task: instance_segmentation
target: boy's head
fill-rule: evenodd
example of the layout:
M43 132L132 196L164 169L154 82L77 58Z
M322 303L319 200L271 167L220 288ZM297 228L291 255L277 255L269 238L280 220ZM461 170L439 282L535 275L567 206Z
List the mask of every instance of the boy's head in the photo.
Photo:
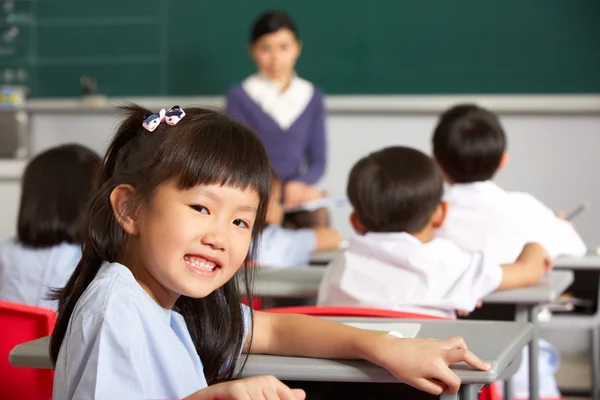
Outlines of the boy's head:
M358 161L351 170L347 188L347 193L354 210L350 220L358 233L375 232L405 232L413 234L419 233L431 225L435 229L443 223L446 207L442 202L443 188L443 178L440 170L431 158L417 150L404 147L389 147L371 154Z
M271 189L270 194L269 203L266 216L266 224L275 225L281 225L283 221L284 211L282 205L282 191L283 189L281 180L273 170L271 180Z
M455 106L443 113L435 129L433 137L433 153L436 159L450 183L470 183L489 180L495 175L496 171L502 168L507 161L505 133L496 115L487 110L472 104L463 104Z

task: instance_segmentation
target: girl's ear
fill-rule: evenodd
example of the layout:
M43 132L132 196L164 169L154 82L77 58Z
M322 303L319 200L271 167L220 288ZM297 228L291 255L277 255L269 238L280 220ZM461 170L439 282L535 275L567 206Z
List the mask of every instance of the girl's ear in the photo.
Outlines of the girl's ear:
M139 235L139 229L137 217L137 210L131 210L130 203L135 191L133 186L126 184L122 184L114 188L109 197L115 218L125 231L126 232L131 235Z

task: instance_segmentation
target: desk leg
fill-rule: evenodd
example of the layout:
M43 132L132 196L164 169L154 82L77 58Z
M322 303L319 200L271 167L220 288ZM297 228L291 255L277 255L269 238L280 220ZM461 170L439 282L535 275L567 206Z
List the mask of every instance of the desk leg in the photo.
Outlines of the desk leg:
M515 322L528 322L529 318L528 312L528 308L524 306L520 305L516 305L515 312ZM513 400L514 398L513 388L512 381L512 377L505 379L504 388L504 400ZM534 338L535 336L535 326L534 328ZM529 345L531 349L531 342ZM522 359L521 362L525 362Z
M591 364L592 378L591 382L592 392L591 400L600 400L600 326L597 325L591 329L590 333L591 357Z
M457 394L444 394L440 395L440 400L459 400L459 395Z
M530 400L539 400L539 366L538 357L539 353L538 348L539 331L537 321L537 313L538 309L535 306L528 309L528 319L533 325L533 335L531 343L529 345L529 384Z
M512 376L504 381L504 399L507 400L513 400L513 393Z
M482 385L473 384L471 385L461 385L461 387L458 394L458 399L461 400L477 400L479 396L479 390L481 386Z

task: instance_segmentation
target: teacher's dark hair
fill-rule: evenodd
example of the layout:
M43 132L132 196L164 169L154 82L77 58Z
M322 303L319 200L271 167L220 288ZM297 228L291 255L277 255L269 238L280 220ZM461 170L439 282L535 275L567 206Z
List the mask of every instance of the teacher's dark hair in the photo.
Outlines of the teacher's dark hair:
M299 38L295 22L283 11L268 11L258 17L255 21L252 28L250 38L251 43L253 44L264 35L276 32L282 29L287 29L291 31L298 40Z

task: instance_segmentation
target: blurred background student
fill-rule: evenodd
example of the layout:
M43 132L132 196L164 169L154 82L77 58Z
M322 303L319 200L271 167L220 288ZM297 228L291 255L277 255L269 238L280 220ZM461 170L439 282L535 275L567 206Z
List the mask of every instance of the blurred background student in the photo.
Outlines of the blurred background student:
M261 266L272 267L299 267L308 265L313 252L333 250L339 247L342 240L340 233L336 230L328 227L322 227L291 229L282 226L284 215L281 200L282 184L279 178L273 173L271 191L271 195L266 218L266 226L260 239L256 263Z
M50 288L63 287L73 271L81 256L80 240L81 216L93 186L96 172L101 162L99 156L89 149L80 145L71 144L52 148L38 155L30 161L24 172L18 220L18 235L0 244L0 300L56 309L56 302L45 300Z

